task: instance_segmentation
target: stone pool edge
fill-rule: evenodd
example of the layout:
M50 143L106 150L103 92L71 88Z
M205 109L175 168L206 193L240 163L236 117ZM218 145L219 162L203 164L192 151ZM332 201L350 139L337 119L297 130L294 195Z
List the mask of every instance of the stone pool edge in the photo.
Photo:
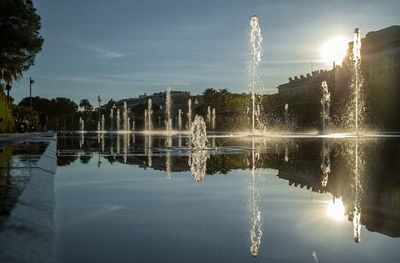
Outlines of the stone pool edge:
M55 228L54 217L55 203L54 180L57 167L57 135L56 133L51 137L33 137L27 141L40 141L49 143L36 165L31 168L31 176L29 181L25 188L19 197L10 215L5 222L0 233L0 246L2 251L0 253L0 262L55 262Z

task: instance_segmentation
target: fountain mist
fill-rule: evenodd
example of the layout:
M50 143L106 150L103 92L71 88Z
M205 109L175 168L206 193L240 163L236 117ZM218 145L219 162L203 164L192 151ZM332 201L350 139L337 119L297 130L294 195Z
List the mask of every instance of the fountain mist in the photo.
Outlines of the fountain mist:
M322 132L324 135L329 127L330 115L330 94L328 90L328 86L326 81L323 81L321 87L322 94L321 103L322 108L321 108L322 128Z
M361 36L360 31L357 27L354 32L353 51L353 71L351 83L351 87L353 94L353 99L350 104L349 115L350 113L350 118L348 118L349 126L350 129L355 129L357 136L359 131L360 126L363 119L364 103L360 96L361 96L360 90L361 90L363 83L363 79L361 69Z
M120 130L120 111L118 108L117 110L116 122L117 128L118 133Z
M192 129L192 103L191 99L189 99L188 102L188 111L187 115L188 119L188 122L187 126L189 131L193 130Z
M191 133L193 148L198 149L206 149L206 144L208 140L207 137L206 125L202 116L196 115L195 118L192 128Z
M172 126L171 109L171 91L170 87L168 87L166 93L166 118L165 122L166 130L168 131L172 131Z
M152 112L153 114L152 105L152 100L150 97L148 100L148 108L147 112L148 116L147 120L148 122L147 126L148 125L147 129L148 131L152 131L153 127L152 120Z

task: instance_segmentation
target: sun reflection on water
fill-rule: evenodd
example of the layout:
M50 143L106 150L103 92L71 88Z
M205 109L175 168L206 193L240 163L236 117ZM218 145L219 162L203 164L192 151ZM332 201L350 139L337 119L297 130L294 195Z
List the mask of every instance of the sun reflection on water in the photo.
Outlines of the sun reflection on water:
M327 215L331 218L338 221L341 221L346 219L345 214L345 210L341 196L340 198L336 198L334 197L332 201L332 202L329 203L326 211Z

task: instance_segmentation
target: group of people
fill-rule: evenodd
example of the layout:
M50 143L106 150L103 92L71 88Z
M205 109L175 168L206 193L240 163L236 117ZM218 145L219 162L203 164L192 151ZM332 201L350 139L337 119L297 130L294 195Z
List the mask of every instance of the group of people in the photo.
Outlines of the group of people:
M25 118L20 118L16 115L15 121L15 125L16 131L21 133L28 132L39 131L43 131L41 132L47 131L47 124L48 118L46 114L42 112L39 116L39 122L37 123L30 121Z

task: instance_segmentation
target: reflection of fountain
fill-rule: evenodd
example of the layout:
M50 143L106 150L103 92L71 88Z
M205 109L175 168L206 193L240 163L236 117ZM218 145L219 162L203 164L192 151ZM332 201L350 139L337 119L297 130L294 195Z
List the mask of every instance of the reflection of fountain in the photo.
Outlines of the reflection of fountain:
M321 86L322 92L321 104L322 108L321 108L322 128L322 133L325 134L329 127L330 113L330 94L328 90L328 86L326 81L323 81Z
M195 118L192 128L191 133L193 148L198 149L205 149L206 147L207 139L207 135L206 126L203 117L196 115Z
M120 152L120 135L121 134L117 133L117 138L116 149L118 155Z
M84 144L84 134L82 131L79 144L80 146L81 149Z
M324 187L326 187L328 182L328 179L330 171L330 152L329 145L328 141L323 140L323 142L321 154L321 166L322 178L321 185Z
M249 204L250 206L252 215L251 220L250 238L251 240L250 252L254 257L258 256L259 252L259 248L261 244L261 238L263 233L262 228L263 220L260 209L256 202L256 186L255 182L256 158L254 142L253 138L252 147L252 154L251 187L251 195Z
M354 177L354 204L353 219L353 223L354 241L358 244L361 240L361 211L360 207L361 191L362 191L360 173L362 169L360 169L360 160L359 151L358 138L356 138L355 148L355 152Z
M188 111L187 115L188 119L187 127L190 132L192 128L192 106L191 108L192 102L190 98L188 101Z
M152 100L150 97L148 100L148 106L147 115L148 113L147 122L147 126L146 128L145 126L145 131L147 127L147 129L148 131L152 131L153 127L152 120L152 112L153 114L152 105Z
M166 116L165 125L166 129L168 132L172 131L172 126L171 109L171 91L170 87L168 87L166 93Z
M167 179L171 179L171 153L169 150L166 154L166 173Z
M129 136L126 132L124 135L123 133L123 151L124 155L123 157L124 163L127 163L127 156L129 141Z
M287 162L289 161L289 152L288 143L286 143L285 146L285 158L284 156L285 162Z
M251 53L251 60L250 71L251 79L249 85L250 90L251 88L252 111L252 133L256 132L255 131L255 115L256 105L255 98L257 78L257 69L260 63L262 54L262 40L261 32L259 24L258 16L254 15L250 21L251 31L250 37Z
M190 160L190 167L193 178L194 177L195 182L199 182L203 180L206 172L206 166L208 157L207 150L202 149L198 149L191 153Z

